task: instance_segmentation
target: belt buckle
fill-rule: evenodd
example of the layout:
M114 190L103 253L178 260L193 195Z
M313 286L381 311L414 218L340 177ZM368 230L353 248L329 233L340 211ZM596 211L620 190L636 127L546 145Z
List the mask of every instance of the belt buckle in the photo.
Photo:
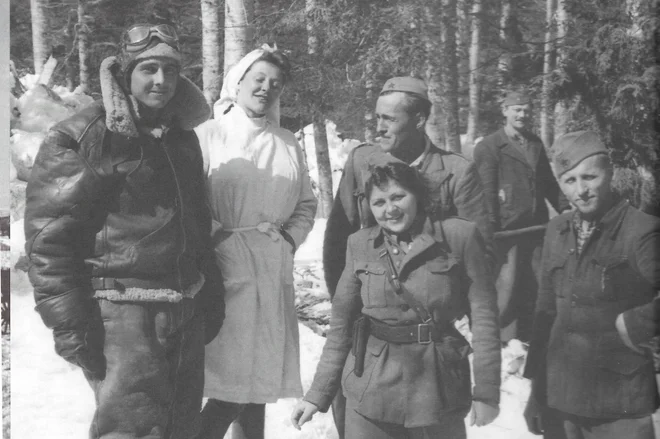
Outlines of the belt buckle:
M422 344L429 344L433 341L432 338L432 334L431 325L427 323L422 323L417 325L417 343ZM425 328L426 334L426 339L422 340L422 335L424 332L422 328Z

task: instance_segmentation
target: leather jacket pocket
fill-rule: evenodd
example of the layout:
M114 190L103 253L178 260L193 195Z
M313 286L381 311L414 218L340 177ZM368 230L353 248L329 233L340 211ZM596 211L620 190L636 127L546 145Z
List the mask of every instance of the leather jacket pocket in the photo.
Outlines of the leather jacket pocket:
M435 348L437 365L438 389L443 408L447 409L470 406L471 402L471 381L470 366L468 357L472 351L470 345L463 337L447 336L441 341L435 343Z
M387 306L386 290L388 280L387 280L385 267L379 262L373 261L356 261L354 265L354 270L362 284L362 299L365 308L370 308L383 307Z
M344 367L342 377L342 386L344 394L349 397L358 401L362 401L364 395L371 381L374 370L385 347L388 342L370 336L367 343L364 365L364 369L362 374L359 378L355 373L355 356L350 352Z

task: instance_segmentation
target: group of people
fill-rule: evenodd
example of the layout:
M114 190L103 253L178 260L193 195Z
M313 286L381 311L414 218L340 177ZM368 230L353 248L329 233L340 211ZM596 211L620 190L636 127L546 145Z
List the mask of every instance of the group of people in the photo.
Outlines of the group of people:
M376 104L377 141L356 147L348 157L326 228L323 251L325 281L333 301L330 328L312 386L290 415L296 429L331 406L340 438L466 438L465 416L476 426L489 425L499 414L501 350L505 308L519 321L512 335L530 342L525 375L532 380L532 392L524 415L531 431L550 439L653 438L652 414L659 402L649 341L657 332L659 269L655 252L660 234L660 222L619 198L610 188L613 172L605 145L594 131L571 133L556 139L550 159L539 139L530 132L531 100L523 93L508 93L502 106L507 125L478 144L472 161L437 147L423 132L432 106L423 80L399 76L386 82ZM235 438L264 438L265 403L301 395L298 324L294 305L293 256L313 226L317 206L302 151L293 133L279 126L279 98L291 75L291 63L283 53L266 45L251 52L227 72L220 97L212 112L200 90L181 74L181 53L175 28L157 23L133 25L123 33L119 56L104 59L100 71L102 100L51 128L37 155L27 190L25 219L26 247L38 314L53 331L56 353L81 368L94 392L96 405L89 438L222 439L232 423ZM545 224L548 220L547 199L560 214L548 223L545 239L499 242L497 233ZM508 297L497 297L497 273L508 264L515 267L518 289ZM455 321L469 315L471 343L456 329Z

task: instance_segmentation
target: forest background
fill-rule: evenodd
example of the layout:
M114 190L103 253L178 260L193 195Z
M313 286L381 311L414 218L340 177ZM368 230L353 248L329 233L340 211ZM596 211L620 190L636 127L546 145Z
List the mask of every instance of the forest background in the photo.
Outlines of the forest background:
M344 137L370 141L374 138L375 120L373 111L379 90L388 77L411 74L426 79L434 106L426 131L438 146L470 155L476 139L493 131L501 124L500 97L508 90L524 89L534 96L536 129L548 149L554 137L568 131L587 128L599 131L609 147L618 170L616 185L633 203L653 213L657 206L659 109L659 72L658 56L660 0L211 0L10 0L10 57L17 75L41 72L50 54L60 61L49 82L99 97L98 66L105 57L117 54L121 31L128 25L157 17L170 19L179 31L184 60L183 73L203 89L210 104L218 99L224 72L250 50L266 42L274 42L288 54L294 65L293 77L282 98L282 126L295 131L313 123L319 173L318 186L322 212L328 212L333 195L324 120L332 120Z

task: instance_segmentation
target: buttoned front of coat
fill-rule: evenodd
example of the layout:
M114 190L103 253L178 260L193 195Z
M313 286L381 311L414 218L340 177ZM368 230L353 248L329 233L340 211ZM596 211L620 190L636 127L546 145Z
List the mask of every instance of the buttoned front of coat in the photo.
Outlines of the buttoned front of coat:
M471 347L452 324L470 310L472 318L475 381L474 398L495 405L499 401L500 351L496 296L483 241L473 224L456 217L445 221L425 224L425 231L415 237L408 252L394 254L380 226L360 230L349 238L346 263L333 303L331 326L314 382L305 399L326 411L340 383L346 396L356 402L357 411L368 418L413 427L432 425L445 413L456 410L468 411L472 401L468 356ZM392 326L419 324L421 320L405 301L396 294L388 279L383 252L390 250L403 287L416 297L433 316L437 326L448 328L441 340L428 344L411 343L403 344L389 343L371 336L368 341L364 372L360 378L354 374L355 358L350 352L353 323L361 313Z
M527 141L527 146L530 150L531 164L519 146L513 142L503 128L486 137L475 147L474 158L484 189L484 197L493 231L517 229L548 222L548 210L545 202L546 198L558 212L569 205L563 196L553 175L542 142L538 137L530 135Z
M548 227L543 254L542 271L534 338L529 354L526 375L534 379L544 372L543 362L547 365L547 398L549 406L571 414L595 418L613 418L643 416L652 413L657 406L658 398L651 353L647 349L642 355L625 346L615 326L616 317L620 314L651 306L660 286L660 274L656 254L660 232L659 221L633 208L625 201L619 201L601 220L579 254L572 219L573 213L567 213L553 219Z

